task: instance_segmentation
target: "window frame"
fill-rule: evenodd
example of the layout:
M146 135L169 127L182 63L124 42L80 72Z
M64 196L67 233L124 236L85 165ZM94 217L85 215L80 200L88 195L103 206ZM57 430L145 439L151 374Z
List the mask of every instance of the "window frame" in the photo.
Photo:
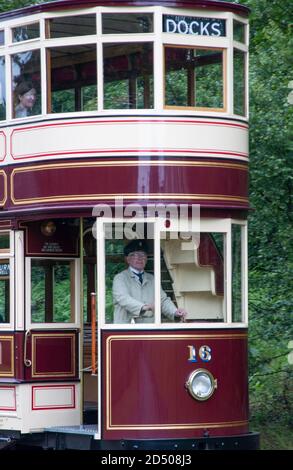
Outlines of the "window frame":
M41 37L41 28L40 21L37 19L34 21L23 22L15 26L12 26L10 30L10 41L11 45L20 45L25 44L36 41L40 41ZM18 28L29 26L34 24L38 24L39 28L39 36L34 38L31 38L20 41L13 41L14 34L13 31L14 30Z
M80 258L64 257L39 257L25 257L25 267L26 283L25 294L26 308L25 329L66 329L79 328L80 326ZM31 295L32 291L31 286L31 266L32 260L37 260L64 261L72 261L74 264L74 291L73 295L74 307L74 322L32 322L31 311Z
M226 37L175 34L163 32L162 23L163 15L174 14L174 9L167 7L147 6L143 7L111 6L97 6L68 11L48 12L36 13L20 18L8 19L3 28L5 39L5 44L0 46L2 53L6 58L6 122L14 122L12 115L13 108L11 88L11 54L37 49L41 50L41 99L42 105L41 114L19 118L20 122L37 121L54 116L47 108L47 68L46 51L48 47L67 46L78 44L95 44L97 48L97 106L95 110L66 113L58 113L58 118L65 118L73 116L95 116L98 112L105 116L114 114L144 115L156 113L161 113L169 115L176 115L180 109L175 107L165 108L164 103L164 91L163 50L165 44L178 46L226 49L225 66L226 72L224 92L225 108L218 111L217 108L183 107L184 112L188 115L214 115L218 117L225 115L239 118L239 114L235 114L233 110L233 51L235 47L248 53L249 24L247 19L240 16L236 13L224 11L207 11L203 13L206 18L218 18L226 21ZM128 43L144 41L153 43L154 55L154 108L146 109L103 109L103 61L102 50L103 44L109 42L114 43L125 42L126 38ZM102 34L102 13L118 13L148 13L153 14L154 33L115 34ZM71 16L82 16L89 14L96 14L96 34L90 35L48 39L46 35L46 20ZM12 43L12 28L38 22L40 26L40 38L33 39L16 43ZM246 43L243 44L233 40L233 20L243 24L246 31ZM248 57L246 63L246 114L239 119L248 120ZM176 15L190 15L190 9L177 8Z
M199 111L223 113L227 113L227 48L223 47L200 46L194 45L191 46L179 44L177 45L170 43L164 43L163 46L163 83L164 109L169 110L178 110ZM166 105L166 48L176 48L193 49L202 50L206 50L221 51L223 59L222 64L222 74L223 86L222 90L223 106L222 108L217 108L197 106L178 106Z
M224 267L226 283L224 301L226 305L223 322L193 322L187 323L161 322L160 293L161 282L160 261L160 228L164 226L164 218L160 217L152 218L107 218L102 217L96 219L96 225L95 232L99 234L97 238L97 309L98 329L106 330L129 329L133 330L150 329L192 329L197 328L201 329L224 328L247 328L248 324L247 277L247 222L235 219L200 219L200 232L211 233L223 233L226 237L224 257ZM122 222L136 223L154 223L154 231L155 235L154 244L154 265L155 287L155 318L153 323L125 324L106 323L105 296L106 296L105 281L105 269L106 265L105 250L105 235L104 225L111 223L124 223ZM244 226L242 238L242 273L245 277L243 283L243 309L241 322L232 322L232 231L232 223Z
M7 251L1 250L0 253L0 260L9 260L9 322L0 323L0 331L11 331L15 329L15 299L14 292L15 276L14 249L14 232L11 230L1 230L0 235L5 234L9 234L9 247Z

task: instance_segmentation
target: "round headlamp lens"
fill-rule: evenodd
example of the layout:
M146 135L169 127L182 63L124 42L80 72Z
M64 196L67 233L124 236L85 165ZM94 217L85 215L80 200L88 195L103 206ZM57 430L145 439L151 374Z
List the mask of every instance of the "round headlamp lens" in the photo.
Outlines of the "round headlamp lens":
M206 370L202 369L198 369L191 373L186 384L188 390L194 399L201 401L207 400L210 396L211 397L214 391L217 386L217 382L214 378L211 373Z

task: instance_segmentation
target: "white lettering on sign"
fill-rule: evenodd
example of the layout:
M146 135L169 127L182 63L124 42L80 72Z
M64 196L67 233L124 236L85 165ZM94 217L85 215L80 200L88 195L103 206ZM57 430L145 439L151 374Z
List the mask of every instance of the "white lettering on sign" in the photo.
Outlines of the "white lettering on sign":
M213 36L226 36L226 25L225 20L220 19L204 18L198 18L181 16L167 15L163 15L163 32L174 34L174 33L190 35Z

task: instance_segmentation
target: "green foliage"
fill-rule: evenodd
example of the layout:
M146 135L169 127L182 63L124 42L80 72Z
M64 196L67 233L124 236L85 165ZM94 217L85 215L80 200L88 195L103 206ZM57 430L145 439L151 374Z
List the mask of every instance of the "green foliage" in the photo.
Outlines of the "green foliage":
M47 3L55 0L0 0L0 12L8 11L25 7L35 4Z
M293 263L291 238L292 228L292 129L293 107L287 102L289 81L292 80L292 53L293 39L289 13L293 9L291 0L248 0L239 2L251 6L250 71L250 195L251 204L254 209L250 216L249 240L250 282L250 390L251 414L256 423L270 423L271 428L279 428L284 425L292 428L293 402L293 381L292 366L288 362L288 341L293 339L292 318L292 267Z

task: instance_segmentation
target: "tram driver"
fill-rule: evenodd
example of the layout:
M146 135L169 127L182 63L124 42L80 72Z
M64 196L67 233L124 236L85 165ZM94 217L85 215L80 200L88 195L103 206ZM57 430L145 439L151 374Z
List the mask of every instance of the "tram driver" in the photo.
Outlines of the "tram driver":
M114 276L113 284L114 323L150 323L154 322L154 275L144 271L147 262L148 246L145 241L136 239L127 244L124 249L125 260L129 268ZM174 321L176 317L181 321L184 321L187 313L183 308L177 308L161 287L161 309L162 315L170 321Z

